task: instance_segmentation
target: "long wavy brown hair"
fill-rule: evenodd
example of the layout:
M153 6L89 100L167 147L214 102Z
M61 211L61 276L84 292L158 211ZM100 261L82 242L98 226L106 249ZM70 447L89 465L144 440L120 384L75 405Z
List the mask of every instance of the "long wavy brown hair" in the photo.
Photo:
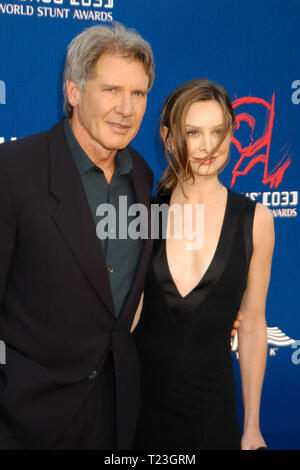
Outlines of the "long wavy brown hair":
M196 102L214 100L220 104L224 118L224 124L218 144L206 157L208 160L217 151L235 124L235 114L228 94L223 87L204 78L191 81L180 86L171 93L165 102L161 116L160 131L160 135L165 154L168 162L168 165L162 176L157 189L157 194L160 195L170 194L175 188L178 183L182 186L182 182L191 179L194 183L195 177L188 158L188 150L186 134L186 120L188 112L192 104ZM227 160L219 172L223 170L229 160Z

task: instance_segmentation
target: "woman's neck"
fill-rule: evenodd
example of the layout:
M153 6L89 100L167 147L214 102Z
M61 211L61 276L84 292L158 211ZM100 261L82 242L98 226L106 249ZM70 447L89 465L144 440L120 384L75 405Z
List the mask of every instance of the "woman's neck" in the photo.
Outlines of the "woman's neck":
M181 200L185 203L191 202L189 203L209 204L213 203L218 202L223 199L226 189L219 180L217 176L213 178L202 177L196 176L194 183L192 180L186 181L182 183L182 188L179 183L174 190L172 195L172 199Z

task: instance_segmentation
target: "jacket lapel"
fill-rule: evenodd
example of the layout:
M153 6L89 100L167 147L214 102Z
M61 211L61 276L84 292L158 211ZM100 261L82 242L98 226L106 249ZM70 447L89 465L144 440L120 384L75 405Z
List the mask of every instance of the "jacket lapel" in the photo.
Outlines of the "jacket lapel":
M144 205L147 210L147 219L148 221L147 226L143 232L148 232L148 236L144 241L144 245L136 271L133 283L127 297L119 318L121 322L129 313L136 310L143 289L152 250L153 242L151 238L151 208L150 201L152 188L150 185L145 173L145 169L140 160L133 159L133 168L132 175L133 187L135 195L136 203Z
M99 297L108 309L114 315L114 307L104 255L102 250L101 241L97 238L96 229L80 177L65 138L63 122L61 120L54 128L49 131L48 136L50 159L50 182L49 186L50 192L54 195L58 202L57 210L53 215L53 219L65 241L81 268L85 276Z

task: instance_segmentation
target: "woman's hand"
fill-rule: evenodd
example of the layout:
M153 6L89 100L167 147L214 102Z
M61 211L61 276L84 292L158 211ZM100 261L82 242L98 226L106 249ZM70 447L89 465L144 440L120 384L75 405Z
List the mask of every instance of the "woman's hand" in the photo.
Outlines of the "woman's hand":
M237 331L240 326L243 316L241 311L239 311L237 315L236 320L234 322L231 332L231 347L234 341L235 336L237 333Z

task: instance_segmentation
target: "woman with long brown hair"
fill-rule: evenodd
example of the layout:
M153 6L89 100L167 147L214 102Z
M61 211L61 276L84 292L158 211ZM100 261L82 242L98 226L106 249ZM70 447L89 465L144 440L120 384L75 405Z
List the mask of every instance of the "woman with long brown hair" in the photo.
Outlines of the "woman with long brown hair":
M267 345L265 305L270 276L274 241L274 230L272 214L268 209L229 189L220 182L219 175L228 162L231 138L235 122L234 112L228 94L222 87L202 78L180 86L168 97L163 108L160 131L162 141L168 161L168 166L159 183L156 204L168 204L167 232L161 227L161 236L155 243L144 294L142 313L134 333L141 360L142 388L142 405L135 446L140 449L254 449L266 446L260 431L259 414L261 391L265 368ZM244 404L244 426L241 438L236 412L235 388L230 341L230 331L239 309L244 317L238 331L239 356ZM175 221L175 206L183 216ZM191 244L191 233L195 239Z

